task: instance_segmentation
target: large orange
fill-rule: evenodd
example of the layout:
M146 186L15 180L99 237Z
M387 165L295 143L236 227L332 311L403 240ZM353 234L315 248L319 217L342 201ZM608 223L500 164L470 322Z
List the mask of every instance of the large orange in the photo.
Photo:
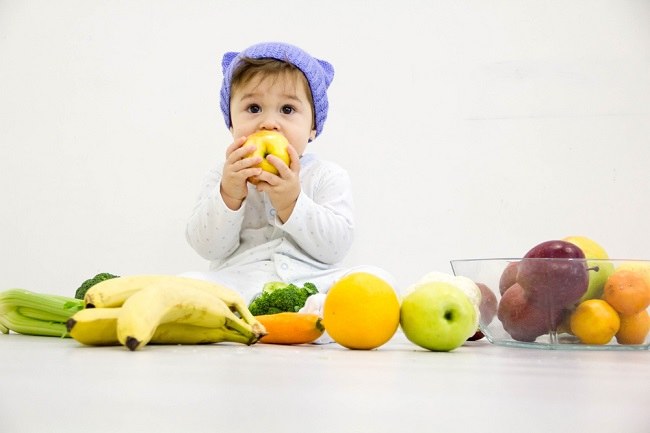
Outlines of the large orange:
M361 272L357 272L348 275L337 281L330 289L325 300L323 315L323 324L330 337L339 344L350 349L374 349L386 343L394 334L398 328L400 309L399 301L394 289L384 280L372 274Z
M646 309L650 304L650 285L646 276L640 271L624 269L617 269L614 273L609 276L606 282L602 298L610 304L615 310L624 315L632 315Z

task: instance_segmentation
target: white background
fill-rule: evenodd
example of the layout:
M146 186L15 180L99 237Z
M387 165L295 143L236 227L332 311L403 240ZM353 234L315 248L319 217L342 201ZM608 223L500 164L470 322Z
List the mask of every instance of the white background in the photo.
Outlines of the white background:
M349 171L355 185L357 240L345 264L370 264L387 268L403 287L431 270L450 272L449 259L521 256L537 242L581 233L599 241L614 258L650 258L650 1L572 1L486 0L424 1L160 1L0 1L0 289L15 287L72 295L80 282L100 271L119 273L174 273L208 268L186 243L183 232L205 172L214 165L231 140L219 110L222 53L266 40L289 41L332 63L337 71L329 93L331 108L324 132L308 149L324 158L335 160Z

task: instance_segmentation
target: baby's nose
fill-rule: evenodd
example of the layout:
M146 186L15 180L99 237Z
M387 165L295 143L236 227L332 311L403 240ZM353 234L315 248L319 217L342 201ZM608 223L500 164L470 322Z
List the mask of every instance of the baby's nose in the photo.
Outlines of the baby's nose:
M278 117L273 114L268 114L263 117L263 118L260 124L260 129L269 130L275 130L279 129L279 123L277 118Z

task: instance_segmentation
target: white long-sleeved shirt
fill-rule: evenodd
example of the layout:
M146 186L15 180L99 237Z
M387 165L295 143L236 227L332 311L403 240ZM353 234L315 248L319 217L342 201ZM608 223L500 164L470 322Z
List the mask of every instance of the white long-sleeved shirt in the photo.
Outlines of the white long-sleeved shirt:
M319 160L314 154L306 154L301 158L300 181L302 189L290 218L284 224L280 221L267 195L259 192L250 184L248 195L239 210L233 211L225 205L220 193L221 169L214 169L209 172L205 180L197 203L187 225L186 236L189 243L199 255L210 261L210 270L217 271L237 267L248 270L258 262L260 269L268 269L287 282L302 280L336 267L348 253L352 243L354 226L353 215L353 203L350 179L346 171L336 164L328 161Z

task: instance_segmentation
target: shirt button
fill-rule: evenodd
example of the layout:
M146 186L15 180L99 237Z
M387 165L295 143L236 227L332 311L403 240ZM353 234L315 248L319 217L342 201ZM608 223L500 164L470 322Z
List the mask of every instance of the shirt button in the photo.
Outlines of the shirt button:
M286 263L282 263L281 265L281 269L286 270L288 269L288 264Z
M271 209L269 212L269 214L272 216L270 217L275 217L276 213L276 210L275 209Z

